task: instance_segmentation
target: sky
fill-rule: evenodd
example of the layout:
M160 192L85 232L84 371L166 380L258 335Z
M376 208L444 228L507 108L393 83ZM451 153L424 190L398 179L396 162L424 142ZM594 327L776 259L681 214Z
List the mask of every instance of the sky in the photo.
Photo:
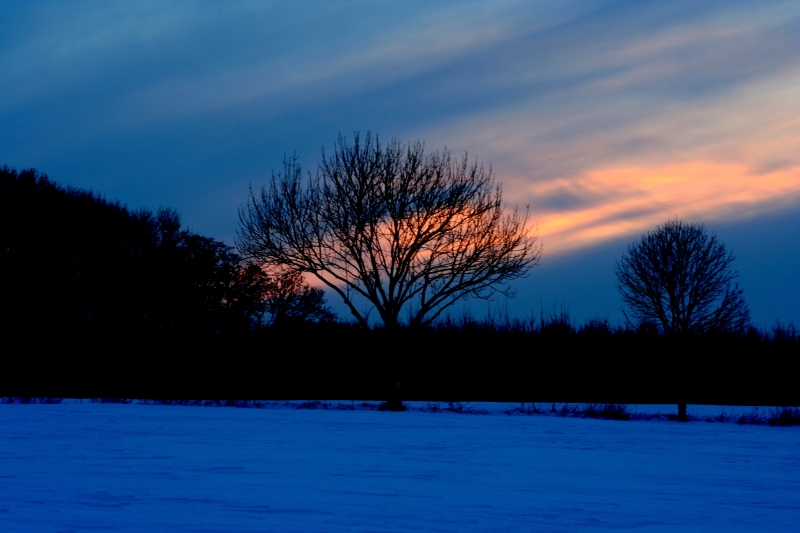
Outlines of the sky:
M621 303L615 287L614 263L634 239L674 217L703 224L731 249L754 324L767 328L777 321L800 321L800 2L300 2L0 2L0 165L41 170L58 183L92 189L135 208L176 207L189 229L234 244L240 206L247 200L248 186L260 187L295 152L304 168L314 171L324 147L330 154L337 136L370 131L385 139L424 140L429 150L451 149L492 167L508 206L528 206L545 251L541 263L515 285L517 298L489 303L490 309L523 318L548 310L566 308L578 323L593 317L622 321ZM487 303L472 301L469 310L479 317L487 312Z

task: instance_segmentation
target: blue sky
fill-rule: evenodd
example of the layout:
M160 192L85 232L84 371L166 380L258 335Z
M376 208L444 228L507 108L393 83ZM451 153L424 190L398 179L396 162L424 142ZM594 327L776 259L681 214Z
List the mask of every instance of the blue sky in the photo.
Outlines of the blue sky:
M509 204L529 205L545 250L542 264L517 285L520 296L504 305L517 316L564 304L579 321L595 315L620 320L619 301L614 288L613 264L631 240L673 216L705 224L732 249L755 323L766 326L778 319L800 322L800 4L794 2L539 2L394 2L266 2L4 2L0 10L0 164L39 169L60 183L95 189L132 207L176 207L190 229L233 243L238 207L246 200L248 184L262 185L286 154L296 152L306 168L314 170L323 146L330 151L338 134L370 130L387 139L424 140L429 148L466 152L493 169ZM479 302L472 311L483 315L486 306Z

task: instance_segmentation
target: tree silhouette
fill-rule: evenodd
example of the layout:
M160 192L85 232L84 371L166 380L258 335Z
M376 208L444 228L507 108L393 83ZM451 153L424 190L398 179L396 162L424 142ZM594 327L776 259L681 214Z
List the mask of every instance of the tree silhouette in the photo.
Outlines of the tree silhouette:
M677 219L666 222L630 245L615 267L620 293L633 318L645 323L658 323L668 337L675 337L712 332L742 332L749 321L749 312L738 285L731 285L737 274L729 268L735 258L714 235L708 235L703 225L686 223ZM678 420L687 421L685 399L678 402ZM679 386L678 396L683 396Z
M181 228L180 218L175 210L162 209L155 213L145 209L131 211L118 203L108 201L95 193L56 185L48 177L33 170L16 171L0 166L0 333L27 338L58 337L111 340L218 335L222 333L250 331L259 325L263 316L268 277L259 268L245 264L230 246Z
M708 235L703 225L686 223L679 220L672 220L661 225L630 245L615 267L620 294L632 317L643 322L656 322L669 335L715 331L741 331L749 321L749 312L738 285L732 283L738 274L729 268L734 259L715 235Z
M257 196L252 190L247 204L241 210L237 246L244 256L262 264L311 274L339 295L361 326L368 327L367 314L357 308L357 296L363 297L375 307L387 330L397 328L402 309L410 308L410 326L423 326L436 319L442 311L464 297L490 298L494 294L514 294L504 283L524 275L528 267L537 264L542 250L529 232L527 215L504 212L500 187L495 185L490 171L466 159L453 160L447 150L426 154L420 141L407 146L393 139L386 147L368 133L362 142L357 133L351 145L340 135L332 157L322 157L317 174L304 181L296 157L284 162L284 172L273 177Z

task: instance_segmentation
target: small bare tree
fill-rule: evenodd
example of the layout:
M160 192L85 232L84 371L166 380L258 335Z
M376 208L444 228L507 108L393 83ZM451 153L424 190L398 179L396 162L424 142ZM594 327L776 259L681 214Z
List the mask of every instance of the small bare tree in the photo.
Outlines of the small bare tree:
M643 321L660 324L666 334L671 336L712 331L741 331L749 321L749 312L738 285L731 285L738 274L729 268L735 258L714 235L708 236L703 225L686 223L677 219L666 222L631 245L616 266L618 289L633 318ZM687 409L683 393L679 392L678 420L687 421Z
M738 285L732 283L738 274L729 268L735 258L714 235L708 235L703 225L686 223L679 220L672 220L661 225L629 246L626 252L616 265L618 289L633 318L660 324L667 335L715 331L737 331L745 327L749 320L749 312Z
M357 133L351 145L340 135L332 157L323 156L317 173L304 180L296 158L285 161L283 174L273 175L270 183L257 195L251 191L248 203L241 210L237 246L244 255L266 266L311 274L340 296L360 325L368 327L367 314L357 308L356 295L367 299L375 308L387 329L398 327L401 310L410 309L410 326L427 325L461 297L489 298L496 293L512 296L513 292L505 283L520 277L540 260L541 248L528 227L528 215L503 209L500 186L495 184L490 171L466 159L452 160L448 151L425 154L423 142L405 145L393 139L386 147L367 133L362 143Z

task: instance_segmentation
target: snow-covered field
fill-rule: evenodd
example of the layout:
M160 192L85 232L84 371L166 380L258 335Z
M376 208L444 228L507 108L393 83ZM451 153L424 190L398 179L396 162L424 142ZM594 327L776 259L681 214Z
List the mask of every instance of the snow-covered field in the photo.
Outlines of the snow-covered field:
M661 420L618 421L502 414L509 406L472 406L489 410L489 415L469 415L446 412L300 409L293 405L256 409L108 404L68 401L58 405L0 405L0 532L137 531L236 532L453 531L691 531L800 531L800 429L701 422L680 423ZM718 415L722 408L689 406L695 416ZM674 406L663 406L664 412L674 412Z

